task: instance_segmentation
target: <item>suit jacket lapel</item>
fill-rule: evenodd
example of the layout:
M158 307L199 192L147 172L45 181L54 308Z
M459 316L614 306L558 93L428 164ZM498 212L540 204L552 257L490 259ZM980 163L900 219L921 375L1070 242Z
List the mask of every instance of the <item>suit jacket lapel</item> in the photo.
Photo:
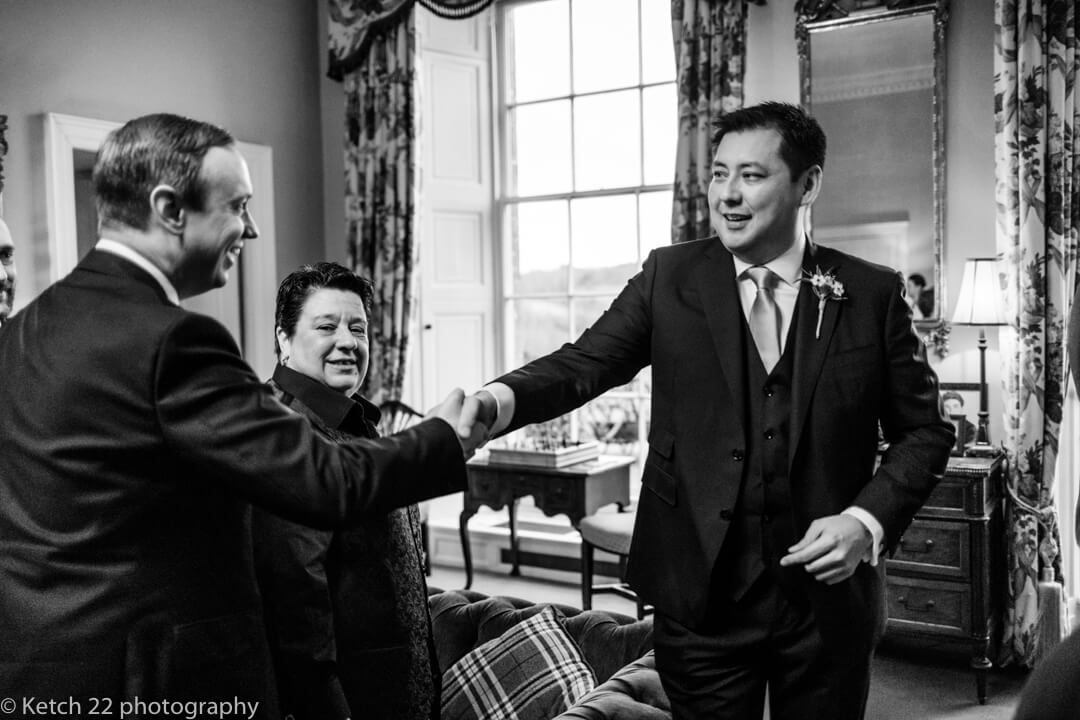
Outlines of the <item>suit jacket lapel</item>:
M746 353L744 349L744 334L742 330L742 309L731 255L717 240L705 253L706 259L695 268L695 276L707 323L711 331L712 339L736 413L742 424L745 405L744 368Z
M789 471L797 449L808 413L811 400L835 329L842 310L843 301L827 301L824 305L819 334L817 326L819 311L819 301L809 281L802 281L800 285L794 331L790 339L795 345L792 396L792 421L788 463ZM808 274L815 272L820 262L819 250L812 242L808 242L803 263L803 271ZM838 267L822 267L823 272L836 272Z

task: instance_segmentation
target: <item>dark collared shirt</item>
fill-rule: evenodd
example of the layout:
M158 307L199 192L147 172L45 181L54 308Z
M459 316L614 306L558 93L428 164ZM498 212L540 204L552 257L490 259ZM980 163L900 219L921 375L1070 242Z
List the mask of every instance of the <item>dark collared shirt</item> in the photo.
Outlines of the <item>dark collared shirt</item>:
M293 396L315 413L326 426L360 437L376 437L375 428L381 416L380 409L357 393L347 396L308 376L286 367L277 365L272 380L287 394Z

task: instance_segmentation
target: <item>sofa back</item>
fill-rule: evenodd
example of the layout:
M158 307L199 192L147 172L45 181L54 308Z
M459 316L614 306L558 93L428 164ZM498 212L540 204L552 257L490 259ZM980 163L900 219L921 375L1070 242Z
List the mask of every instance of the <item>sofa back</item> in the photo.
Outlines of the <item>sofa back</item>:
M544 606L522 599L506 596L491 597L471 590L455 590L434 593L428 598L439 670L443 672L476 646L495 638L520 621L540 611ZM653 648L652 617L639 621L632 617L602 610L583 611L572 606L550 603L566 617L565 628L577 643L596 675L598 684L607 681L615 672L649 652Z

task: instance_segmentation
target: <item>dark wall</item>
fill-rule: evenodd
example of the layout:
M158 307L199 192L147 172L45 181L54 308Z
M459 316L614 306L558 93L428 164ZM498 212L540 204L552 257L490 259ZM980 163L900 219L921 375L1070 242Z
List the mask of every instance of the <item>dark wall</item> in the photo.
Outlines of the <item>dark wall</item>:
M323 174L320 125L318 3L297 0L0 0L0 112L9 116L9 153L5 160L4 216L19 242L20 282L17 309L48 284L47 256L41 255L47 242L44 209L43 113L54 112L119 122L154 111L176 112L223 125L240 140L271 146L274 154L274 192L278 271L323 257Z

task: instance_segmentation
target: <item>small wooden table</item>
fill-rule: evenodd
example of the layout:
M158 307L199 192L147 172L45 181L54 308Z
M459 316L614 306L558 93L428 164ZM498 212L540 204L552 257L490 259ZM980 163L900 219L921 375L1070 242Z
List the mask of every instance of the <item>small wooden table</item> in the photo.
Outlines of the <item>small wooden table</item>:
M512 560L511 575L520 574L516 528L516 506L519 498L532 495L537 507L548 516L565 513L576 530L582 518L611 503L617 503L621 512L629 503L629 469L636 458L625 456L602 456L595 459L559 468L539 467L493 462L486 458L474 459L467 464L468 486L464 495L464 506L459 518L459 530L466 571L466 589L471 587L473 576L471 550L468 534L468 521L483 505L497 510L508 507Z

